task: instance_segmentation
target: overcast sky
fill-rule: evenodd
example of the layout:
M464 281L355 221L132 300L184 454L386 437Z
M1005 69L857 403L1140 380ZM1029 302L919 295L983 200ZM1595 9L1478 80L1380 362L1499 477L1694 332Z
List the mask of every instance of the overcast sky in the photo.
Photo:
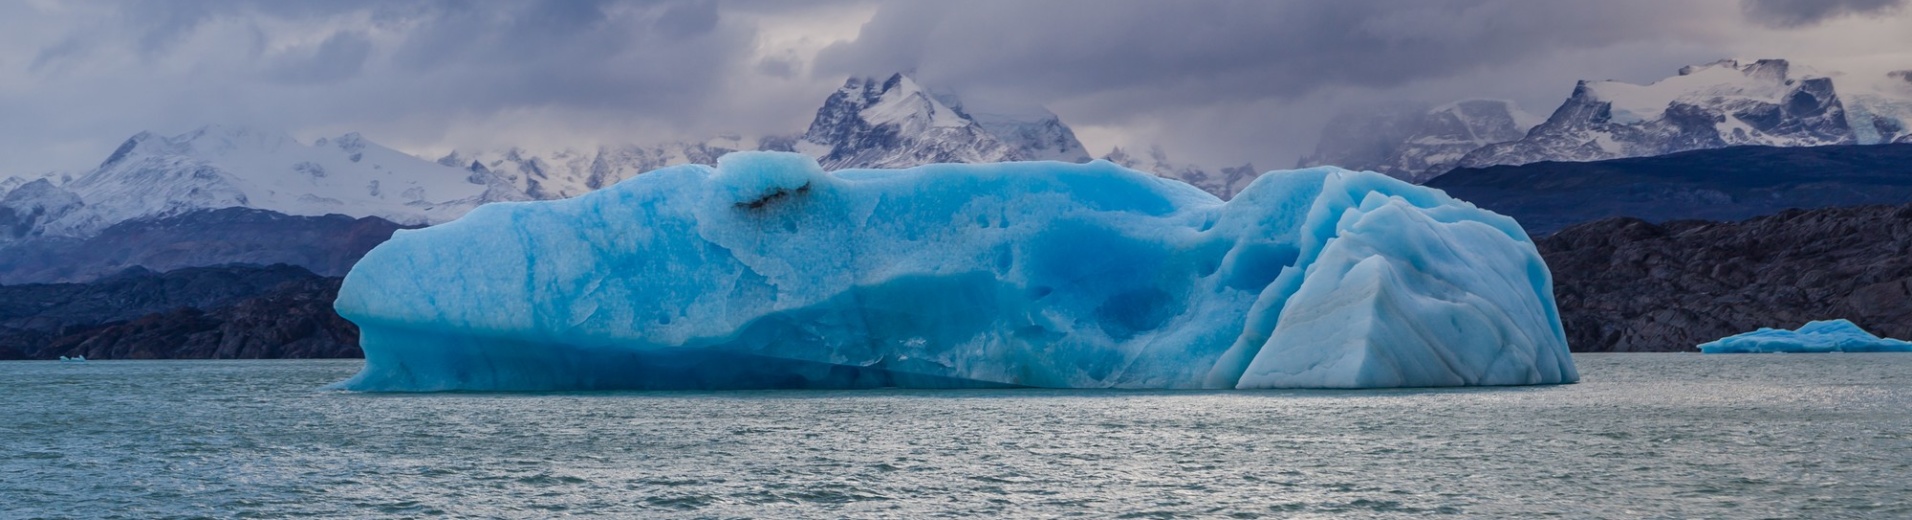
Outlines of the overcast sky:
M1724 58L1780 57L1816 63L1895 63L1912 70L1912 12L1903 0L1684 0L1116 1L1108 0L887 2L832 1L492 2L378 0L105 2L30 0L0 6L0 175L91 169L125 138L141 130L177 134L213 122L281 129L303 139L355 131L383 144L429 157L456 148L595 146L601 143L701 140L723 132L752 136L801 132L820 104L846 77L914 70L924 84L958 91L974 103L1044 106L1061 115L1097 156L1116 146L1162 145L1175 159L1214 167L1252 161L1262 169L1286 168L1312 148L1319 127L1341 107L1393 100L1440 102L1469 97L1508 98L1543 116L1566 97L1576 79L1656 80L1684 66Z

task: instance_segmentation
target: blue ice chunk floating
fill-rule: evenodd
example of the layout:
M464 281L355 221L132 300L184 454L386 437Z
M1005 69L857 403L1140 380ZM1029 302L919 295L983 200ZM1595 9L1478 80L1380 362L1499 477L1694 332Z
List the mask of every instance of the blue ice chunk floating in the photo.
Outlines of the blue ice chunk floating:
M808 156L742 151L722 157L717 167L690 165L662 169L571 200L488 204L451 223L399 233L359 261L345 280L335 308L360 326L367 366L341 388L372 391L930 387L1189 388L1333 388L1545 384L1577 381L1543 261L1518 223L1429 189L1375 174L1328 167L1269 173L1227 203L1195 188L1100 161L932 165L902 170L822 170Z
M1810 322L1795 330L1763 328L1698 345L1702 353L1815 353L1838 352L1912 352L1912 342L1880 337L1871 334L1844 318Z

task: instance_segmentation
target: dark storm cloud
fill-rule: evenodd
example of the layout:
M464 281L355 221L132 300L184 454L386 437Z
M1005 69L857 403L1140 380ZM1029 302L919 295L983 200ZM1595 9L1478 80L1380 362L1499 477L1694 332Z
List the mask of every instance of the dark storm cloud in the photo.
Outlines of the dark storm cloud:
M1007 83L1056 95L1150 87L1188 92L1187 102L1211 102L1275 96L1297 96L1335 86L1390 87L1425 78L1461 75L1477 68L1545 55L1560 49L1606 45L1633 39L1649 39L1680 28L1701 3L1633 0L1590 2L1535 2L1520 0L1355 1L1317 2L1222 1L1201 3L1083 0L1042 2L989 1L987 5L919 2L886 4L857 41L829 49L818 60L825 73L876 73L913 67L932 79L968 83Z
M1672 43L1715 39L1715 20L1738 15L1732 4L1646 0L1605 0L1597 2L1537 2L1526 0L1364 0L1327 2L1070 0L1037 2L986 0L979 2L887 2L856 40L826 49L815 62L818 75L873 74L915 68L923 82L948 86L961 92L1013 92L1054 108L1076 124L1156 128L1143 139L1161 142L1187 159L1227 165L1252 160L1264 165L1285 166L1312 144L1311 137L1335 107L1303 100L1326 93L1394 91L1422 83L1476 79L1487 85L1513 75L1545 79L1553 101L1565 97L1576 77L1548 75L1564 70L1588 71L1585 63L1551 62L1575 59L1569 52L1629 45L1650 48L1664 44L1670 50L1633 56L1631 66L1665 76L1690 59L1718 59L1712 51L1693 56ZM1484 87L1470 96L1506 96Z
M1098 155L1113 145L1161 144L1179 158L1220 165L1252 160L1263 166L1283 166L1309 147L1322 122L1347 103L1404 99L1442 102L1468 96L1512 97L1544 116L1581 78L1644 81L1665 77L1683 65L1730 57L1795 57L1815 47L1786 39L1827 32L1862 17L1903 16L1905 0L1786 1L1782 0L1612 0L1590 1L1464 0L1175 1L1105 0L867 2L863 0L454 1L450 0L171 0L82 2L0 2L0 120L39 122L0 129L0 156L24 157L0 175L40 171L57 149L67 165L93 163L137 130L180 131L208 123L251 124L303 132L359 130L388 145L439 148L581 138L631 142L801 131L821 100L845 77L915 70L923 83L980 98L1049 106L1096 140L1088 143ZM1848 36L1839 45L1885 51L1912 46L1875 32Z
M664 110L677 115L691 115L675 110L688 107L685 97L700 91L725 70L717 65L743 59L751 38L748 30L719 31L715 5L705 2L635 5L563 1L507 5L519 8L500 10L493 4L456 3L423 12L408 13L399 20L412 25L395 51L393 77L419 72L415 79L444 85L443 101L481 110L488 106L550 103L653 111Z
M643 125L692 133L738 121L708 122L710 104L737 71L755 71L754 27L728 22L718 3L704 0L639 2L556 0L524 2L388 1L291 2L226 0L55 5L51 10L20 4L0 7L0 19L63 15L64 27L8 52L21 53L13 79L38 83L33 99L0 98L0 115L9 120L51 121L52 131L108 144L140 130L179 131L207 123L244 124L291 130L313 127L364 130L394 144L427 142L464 125L521 125L507 130L535 136L548 129L606 133L605 140L640 140L644 135L619 135ZM550 128L571 118L577 129ZM531 120L504 124L499 115Z
M308 52L303 50L280 57L267 74L275 80L286 83L303 84L330 83L350 78L358 74L373 51L373 44L363 33L341 32L332 35Z
M1906 5L1906 0L1742 0L1742 7L1747 17L1755 22L1771 27L1789 28L1809 26L1834 18L1857 15L1874 15L1901 9Z

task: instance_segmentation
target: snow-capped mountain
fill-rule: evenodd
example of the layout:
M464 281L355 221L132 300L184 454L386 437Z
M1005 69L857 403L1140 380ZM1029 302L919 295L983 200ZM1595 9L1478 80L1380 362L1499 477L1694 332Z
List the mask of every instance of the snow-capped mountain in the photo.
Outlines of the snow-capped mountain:
M958 95L945 91L931 91L917 84L910 76L898 73L881 82L868 78L853 78L827 99L806 134L792 141L769 137L761 148L797 151L817 157L825 169L860 168L904 168L933 163L967 163L1036 160L1086 162L1091 158L1074 133L1058 116L1044 109L970 112ZM1103 159L1131 168L1186 182L1220 197L1229 198L1260 174L1251 164L1222 169L1220 174L1211 174L1196 165L1173 163L1159 147L1154 147L1146 158L1134 156L1117 147Z
M659 168L683 164L699 164L714 165L718 157L744 148L739 137L731 134L700 143L675 142L648 146L628 145L598 147L590 151L571 149L540 153L517 148L502 151L476 152L456 151L437 160L439 164L468 170L476 174L496 176L534 199L557 199L574 197Z
M36 223L37 233L52 236L88 236L110 225L129 220L173 216L197 210L236 207L263 209L290 215L342 214L358 217L375 216L403 224L433 224L453 219L481 203L503 200L522 200L528 198L509 184L489 176L439 165L374 143L354 132L306 145L283 133L237 127L212 126L170 137L143 132L126 141L96 169L59 187L77 197L82 203L61 216Z
M935 99L956 112L976 122L987 133L1012 148L1019 160L1045 160L1078 163L1089 162L1092 158L1070 127L1062 123L1059 116L1040 106L1018 107L1005 107L968 104L954 91L932 89L931 94Z
M83 205L80 198L71 192L57 186L47 178L41 178L21 183L13 183L13 188L4 190L4 196L0 196L0 245L41 234L45 223L63 218Z
M1196 165L1172 162L1160 147L1151 147L1147 158L1134 156L1118 146L1101 159L1132 169L1151 173L1160 177L1174 179L1187 183L1224 199L1231 198L1262 173L1251 164L1221 168L1219 174L1213 175Z
M1580 81L1567 101L1548 119L1519 140L1486 146L1467 154L1458 164L1465 167L1524 164L1542 161L1586 161L1665 154L1683 151L1740 145L1795 146L1877 143L1879 138L1855 132L1831 77L1793 66L1785 60L1762 60L1743 65L1731 59L1681 69L1679 75L1646 85L1609 81ZM1896 101L1882 100L1875 104L1895 107ZM1880 116L1886 111L1873 108L1867 113Z
M934 163L971 163L1022 160L1022 156L966 114L943 103L908 76L898 73L881 82L870 78L851 78L844 86L827 98L808 130L794 145L794 150L814 156L825 169L858 168L902 168Z
M1840 88L1840 96L1845 106L1847 118L1855 138L1861 144L1888 143L1912 143L1912 70L1896 70L1880 74L1856 75L1840 75L1834 78Z
M1017 114L980 112L969 115L987 132L1012 148L1021 160L1041 160L1080 163L1091 161L1091 157L1069 127L1061 122L1059 116L1046 110L1036 113L1023 113Z
M37 175L19 176L0 178L0 197L4 197L14 189L37 180L45 180L56 186L72 181L72 174L64 172L46 172Z
M1333 165L1351 169L1375 171L1412 182L1421 182L1445 172L1468 153L1487 145L1518 140L1540 120L1522 111L1512 101L1471 99L1429 108L1424 105L1402 104L1340 113L1326 126L1313 154L1300 158L1296 167Z

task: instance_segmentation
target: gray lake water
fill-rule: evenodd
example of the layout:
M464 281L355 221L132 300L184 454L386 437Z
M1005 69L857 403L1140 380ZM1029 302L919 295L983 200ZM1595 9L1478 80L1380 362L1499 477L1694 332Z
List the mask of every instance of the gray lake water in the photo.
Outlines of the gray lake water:
M1503 517L1629 518L1676 517L1912 518L1912 354L1774 355L1610 354L1577 356L1584 383L1560 386L1492 389L1281 392L995 391L807 391L671 393L366 395L316 390L356 372L358 361L0 362L0 518L331 517L855 517L859 518L1082 517L1090 518Z

